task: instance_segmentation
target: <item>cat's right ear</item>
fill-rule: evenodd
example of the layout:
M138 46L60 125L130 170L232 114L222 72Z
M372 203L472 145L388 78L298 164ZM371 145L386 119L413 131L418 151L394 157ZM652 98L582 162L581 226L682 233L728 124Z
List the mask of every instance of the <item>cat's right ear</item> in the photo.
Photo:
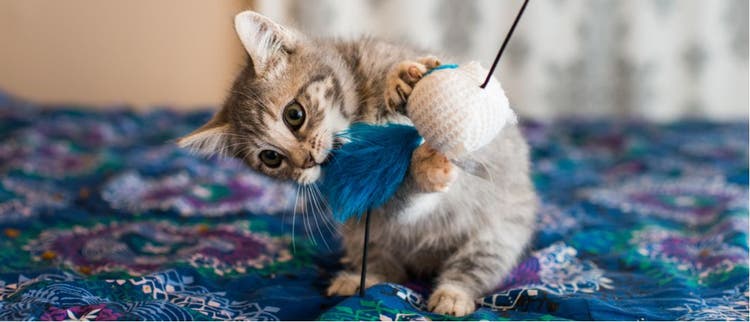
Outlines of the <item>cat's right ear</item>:
M191 133L177 140L177 145L183 148L189 149L191 152L204 155L219 155L224 156L228 155L228 141L227 137L229 132L229 126L227 122L223 120L222 114L218 112L212 119L202 126Z
M235 15L235 29L240 40L252 61L256 75L263 75L274 62L278 61L279 55L284 55L293 51L300 37L298 33L293 30L285 28L266 17L252 11L245 11Z

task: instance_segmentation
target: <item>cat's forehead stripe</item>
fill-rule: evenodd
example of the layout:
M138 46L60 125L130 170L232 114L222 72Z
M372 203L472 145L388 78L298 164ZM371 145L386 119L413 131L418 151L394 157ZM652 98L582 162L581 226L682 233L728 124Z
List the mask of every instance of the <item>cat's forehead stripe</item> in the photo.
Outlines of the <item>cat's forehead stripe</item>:
M308 94L310 90L318 86L324 86L326 82L328 82L334 76L322 74L317 74L309 79L305 86L301 87L298 92L298 96L302 96Z
M274 120L277 121L280 119L280 113L276 111L282 110L287 105L283 105L281 109L274 107L276 106L263 105L259 110L263 113L267 115ZM262 115L258 115L259 118Z
M266 131L268 128L264 118L264 114L268 114L265 107L258 108L248 108L237 111L235 117L232 119L238 128L242 129L242 131L251 135L257 135Z

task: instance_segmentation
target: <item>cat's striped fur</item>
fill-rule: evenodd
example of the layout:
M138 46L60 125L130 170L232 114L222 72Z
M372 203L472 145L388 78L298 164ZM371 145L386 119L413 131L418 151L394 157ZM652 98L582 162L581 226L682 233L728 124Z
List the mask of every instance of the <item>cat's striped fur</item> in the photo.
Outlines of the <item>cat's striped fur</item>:
M249 54L248 64L237 78L223 107L210 122L181 140L181 145L210 153L222 153L242 159L250 167L273 177L310 184L319 178L320 167L335 144L333 134L356 122L410 122L398 110L414 83L435 59L417 59L425 54L404 46L369 38L353 41L310 38L274 23L265 17L245 11L237 16L237 31ZM403 282L411 275L436 276L436 286L428 306L435 312L460 316L474 311L474 299L493 289L512 268L524 251L534 230L536 197L529 175L528 147L518 129L512 126L503 130L493 142L473 155L467 162L481 168L487 176L482 178L467 173L424 145L415 152L410 172L405 182L391 202L373 213L367 284L382 282ZM328 294L351 295L358 289L363 232L361 223L349 221L341 229L346 256L342 259L349 269L333 279ZM283 121L282 110L295 99L304 109L308 118L299 129L293 130ZM272 149L284 157L278 168L267 167L259 156L262 150Z

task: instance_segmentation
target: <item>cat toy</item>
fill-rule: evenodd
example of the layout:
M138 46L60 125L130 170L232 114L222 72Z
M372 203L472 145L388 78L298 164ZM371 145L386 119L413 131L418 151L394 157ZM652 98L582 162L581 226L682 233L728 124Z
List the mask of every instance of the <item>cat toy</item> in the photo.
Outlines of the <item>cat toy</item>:
M428 144L451 160L457 160L479 149L493 140L506 125L517 123L516 117L500 84L492 75L529 1L525 0L501 46L489 71L485 70L476 62L459 65L441 65L429 71L415 85L406 103L406 113L414 126L395 124L377 125L355 124L339 135L348 142L332 152L332 158L323 168L323 176L319 185L334 218L342 223L355 215L359 220L364 213L365 223L362 268L359 295L364 298L367 263L366 259L369 240L370 210L384 205L397 191L407 174L412 153L421 144Z

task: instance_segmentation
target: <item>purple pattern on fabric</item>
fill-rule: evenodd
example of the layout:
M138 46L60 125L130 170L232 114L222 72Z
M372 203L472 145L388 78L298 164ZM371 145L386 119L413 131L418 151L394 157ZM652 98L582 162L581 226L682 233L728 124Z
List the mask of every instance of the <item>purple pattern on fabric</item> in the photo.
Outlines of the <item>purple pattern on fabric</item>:
M53 252L58 259L67 265L92 272L106 271L118 268L126 269L136 274L155 270L168 263L176 261L185 261L194 266L209 266L221 272L244 270L250 267L258 268L275 261L281 261L290 259L287 241L255 234L235 226L225 225L210 227L204 225L175 227L163 222L141 222L129 224L116 224L89 229L78 227L71 230L55 231L47 231L24 247L36 256L43 256L47 252Z
M122 315L114 312L110 309L106 308L104 304L94 304L96 305L75 306L67 308L58 308L52 305L40 318L40 320L53 321L66 321L74 319L84 320L107 321L117 320Z

